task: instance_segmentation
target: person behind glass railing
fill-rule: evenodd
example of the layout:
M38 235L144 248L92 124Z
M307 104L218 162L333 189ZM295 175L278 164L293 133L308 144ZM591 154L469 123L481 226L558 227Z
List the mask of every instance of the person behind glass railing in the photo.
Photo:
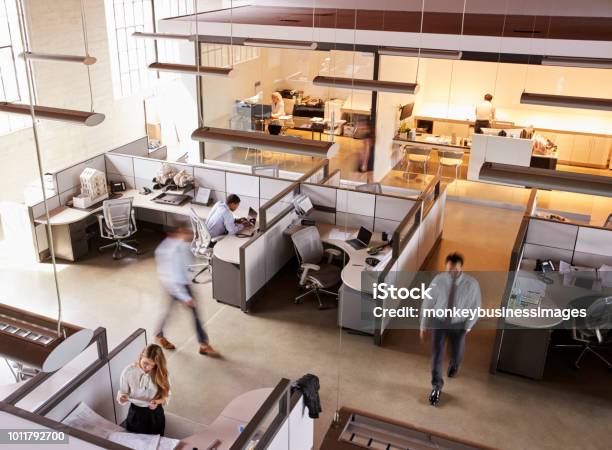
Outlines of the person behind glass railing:
M271 107L272 105L271 117L276 119L280 117L285 115L284 102L283 98L279 92L274 92L271 96Z
M491 128L491 121L495 120L495 108L492 104L493 96L487 93L482 101L476 105L475 112L476 119L475 122L475 134L482 134L482 128Z
M160 346L151 344L143 349L137 361L125 368L121 375L119 389L117 395L117 403L124 405L129 403L130 405L125 425L127 431L135 433L145 434L164 435L165 427L165 416L163 406L167 405L170 395L170 385L165 356Z

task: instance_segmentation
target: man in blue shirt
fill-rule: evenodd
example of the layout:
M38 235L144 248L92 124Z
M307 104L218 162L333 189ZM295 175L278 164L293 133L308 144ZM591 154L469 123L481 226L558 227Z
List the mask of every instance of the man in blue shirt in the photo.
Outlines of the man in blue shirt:
M225 201L218 201L213 207L206 222L206 225L211 236L213 238L226 234L234 235L240 232L247 226L248 222L246 218L235 219L233 212L236 211L240 204L240 198L235 194L230 194Z

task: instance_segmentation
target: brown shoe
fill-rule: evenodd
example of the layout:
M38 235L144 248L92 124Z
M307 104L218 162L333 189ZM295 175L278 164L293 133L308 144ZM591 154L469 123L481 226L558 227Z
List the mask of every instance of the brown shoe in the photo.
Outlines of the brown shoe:
M155 339L156 343L162 347L167 350L172 350L176 349L175 345L173 344L164 337L162 336L156 336Z
M219 357L220 353L215 350L211 345L207 344L201 344L199 349L199 353L210 357Z

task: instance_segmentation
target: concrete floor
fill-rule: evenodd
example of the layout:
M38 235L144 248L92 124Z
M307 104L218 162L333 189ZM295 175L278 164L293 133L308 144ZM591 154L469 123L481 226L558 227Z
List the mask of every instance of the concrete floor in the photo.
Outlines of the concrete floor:
M318 311L314 301L307 300L301 305L293 305L296 283L294 268L288 267L267 290L249 316L232 307L219 304L212 299L210 284L197 285L195 289L212 343L222 352L223 358L215 360L197 354L197 345L188 313L177 308L166 334L179 348L168 353L173 395L168 409L198 422L210 423L231 399L248 390L276 384L281 377L294 379L306 373L315 373L321 379L322 416L315 424L315 449L319 445L338 406L351 406L505 449L609 448L612 399L608 373L590 357L579 372L568 369L573 355L552 355L545 381L537 382L505 374L490 375L488 368L494 331L476 329L468 336L466 359L458 378L447 382L441 406L433 409L426 402L429 391L429 346L418 341L417 331L391 331L381 347L374 346L370 338L346 333L336 327L336 310ZM156 231L141 231L140 238L145 254L114 262L109 254L95 254L79 264L58 264L58 275L66 320L88 327L103 326L108 330L110 349L138 327L146 328L150 338L167 303L157 279L152 252L161 237ZM449 202L446 211L444 239L428 263L428 269L439 269L447 252L460 251L466 256L466 270L505 271L521 215L518 211L453 202ZM0 278L3 288L3 302L53 316L56 311L50 264L31 264L31 256L24 251L16 252L10 241L0 242ZM495 302L495 286L482 286L491 302Z

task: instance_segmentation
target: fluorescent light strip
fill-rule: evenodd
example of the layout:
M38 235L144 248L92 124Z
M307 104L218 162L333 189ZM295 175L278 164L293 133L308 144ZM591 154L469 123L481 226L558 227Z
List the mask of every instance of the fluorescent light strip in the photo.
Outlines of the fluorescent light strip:
M53 61L54 62L80 63L86 65L92 65L96 63L97 59L91 56L67 55L55 54L37 53L29 52L25 52L20 54L20 56L27 60Z
M132 37L138 38L168 40L184 40L189 41L194 39L192 35L162 33L133 32Z
M197 141L223 143L229 145L260 149L268 149L280 152L314 157L329 158L336 156L338 149L338 143L328 141L324 141L305 139L295 136L271 135L266 133L254 131L247 131L208 127L203 127L195 130L192 134L192 139Z
M96 126L104 121L105 115L100 113L90 112L34 105L34 113L36 118L40 119L53 120L74 123L89 126ZM30 105L4 102L0 102L0 112L30 116Z
M479 178L483 180L516 185L532 187L551 190L556 190L608 197L612 197L612 177L553 170L504 164L485 162L480 169Z
M229 76L232 72L232 68L202 66L198 67L194 65L188 65L169 63L161 63L157 62L149 65L149 69L166 72L180 73L192 75L207 76Z
M243 41L243 45L248 46L262 47L277 48L294 49L309 50L314 50L318 47L316 42L295 41L285 40L259 39L254 39L248 38Z
M417 57L427 58L460 60L463 52L454 50L425 49L413 48L391 47L383 47L378 50L379 55L394 56Z
M313 79L314 85L338 88L352 89L372 91L387 92L410 94L415 94L418 90L418 84L414 83L410 83L376 80L371 80L352 78L331 77L323 76L318 76Z
M520 104L531 104L555 107L577 108L595 110L612 111L612 99L581 97L558 95L554 95L523 92L520 99Z
M591 68L612 69L612 59L596 58L566 57L560 56L544 56L540 65L549 66L579 67L582 68Z

